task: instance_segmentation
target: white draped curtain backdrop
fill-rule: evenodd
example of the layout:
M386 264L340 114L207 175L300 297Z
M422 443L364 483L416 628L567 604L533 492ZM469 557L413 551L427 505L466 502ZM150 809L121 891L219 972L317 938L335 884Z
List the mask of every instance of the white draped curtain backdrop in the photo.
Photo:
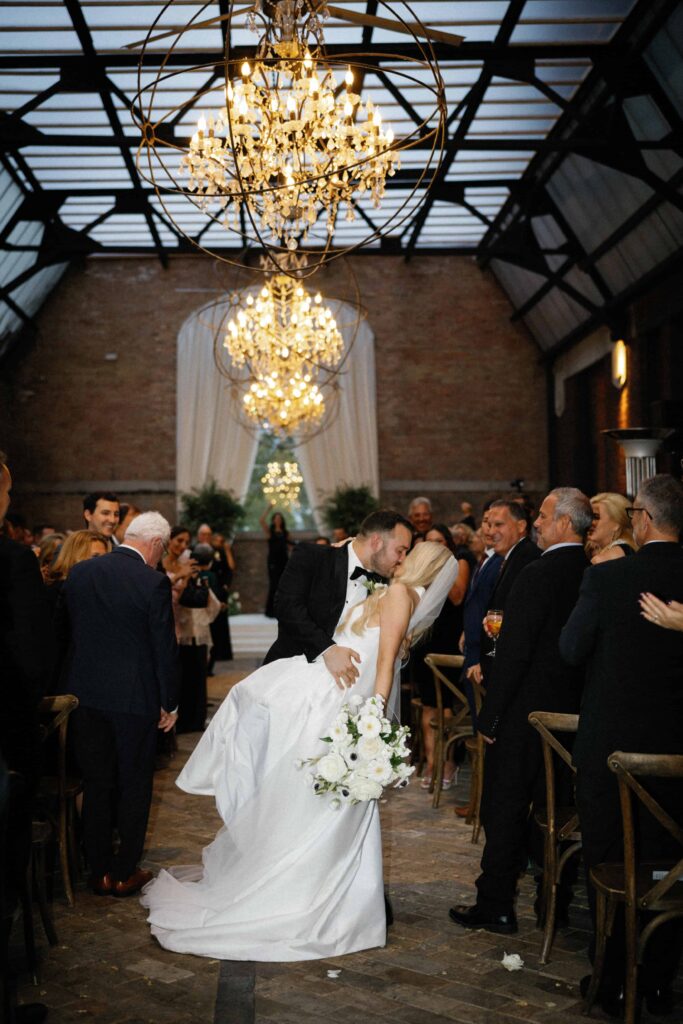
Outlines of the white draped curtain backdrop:
M258 437L240 424L236 405L241 399L232 395L229 384L216 368L214 361L214 325L223 319L231 307L227 302L206 311L199 309L189 316L179 332L177 358L177 491L182 493L201 486L211 478L243 500L248 490L258 446ZM356 327L356 313L352 307L340 301L328 300L347 346L356 332L355 341L339 378L340 392L336 413L330 427L295 449L318 528L323 527L316 507L324 496L341 484L352 486L368 485L376 496L379 492L379 469L377 440L374 335L365 319Z

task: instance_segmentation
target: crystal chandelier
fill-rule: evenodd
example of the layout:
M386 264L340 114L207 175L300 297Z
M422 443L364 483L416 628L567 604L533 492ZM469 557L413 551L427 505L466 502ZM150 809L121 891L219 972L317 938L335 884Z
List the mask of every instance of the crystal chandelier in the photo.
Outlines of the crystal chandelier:
M337 215L342 204L347 222L355 220L354 197L368 193L377 209L385 193L385 183L400 167L400 154L391 148L395 139L391 129L383 130L381 112L369 99L365 105L353 90L354 74L350 66L346 69L342 91L331 68L313 57L308 47L298 40L290 46L293 56L280 60L281 46L268 42L263 60L241 63L240 75L226 85L226 104L215 116L201 117L187 155L181 159L181 172L187 176L189 190L197 195L204 210L216 205L224 211L223 226L239 231L242 206L261 231L269 232L271 242L295 251L307 238L320 213L330 235L334 234Z
M267 470L261 480L264 495L272 506L276 505L287 508L291 508L297 505L303 478L296 462L286 462L282 463L275 461L268 463Z
M172 1L162 6L142 46L132 115L142 134L136 161L140 176L154 187L167 225L202 251L234 265L249 267L243 246L256 246L287 274L282 258L305 247L309 257L305 277L313 273L322 263L392 233L414 216L438 170L446 133L445 88L429 37L445 35L423 27L406 3L377 1L390 19L332 7L334 17L400 32L411 38L410 52L363 52L362 47L331 56L326 52L322 26L328 12L326 0L255 0L246 23L260 35L253 54L233 56L228 30L222 54L212 61L185 66L179 60L185 34L218 22L225 26L245 15L233 0L226 0L219 18L200 20L210 4L199 5L187 24L156 36L174 5ZM378 75L383 103L407 89L420 90L419 110L397 138L383 122L381 109L362 92L376 86ZM352 221L361 216L366 234L356 228L345 246L341 218ZM178 204L182 196L207 218L204 228ZM157 41L173 35L171 50L159 52ZM401 154L411 149L410 168L401 172ZM189 132L183 120L194 110L196 130ZM182 94L183 100L172 108L165 96ZM393 203L384 202L391 178Z
M255 374L262 376L274 370L286 374L292 367L305 374L320 366L331 369L338 365L344 350L343 339L331 310L323 301L319 292L313 296L302 283L284 274L272 275L257 295L250 292L240 298L240 307L228 322L224 344L235 366L248 365Z
M322 392L310 375L295 371L290 375L274 370L264 375L258 375L252 382L243 398L244 412L253 423L281 437L290 437L304 428L309 429L319 425L325 413L325 404Z

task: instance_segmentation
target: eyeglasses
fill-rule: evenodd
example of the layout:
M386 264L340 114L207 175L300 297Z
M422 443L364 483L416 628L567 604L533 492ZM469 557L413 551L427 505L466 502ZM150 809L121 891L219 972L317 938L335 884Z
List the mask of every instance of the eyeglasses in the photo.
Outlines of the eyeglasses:
M643 512L651 519L653 518L651 514L646 508L633 506L634 507L627 507L625 511L630 521L632 521L635 513L638 512Z

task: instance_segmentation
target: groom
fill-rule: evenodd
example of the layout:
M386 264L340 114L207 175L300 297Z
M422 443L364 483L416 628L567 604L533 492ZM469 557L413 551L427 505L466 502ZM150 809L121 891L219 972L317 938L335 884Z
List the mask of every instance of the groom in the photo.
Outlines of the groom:
M413 530L409 521L398 512L391 510L377 510L364 520L355 538L344 547L328 547L312 544L299 544L294 550L281 577L275 600L275 610L278 621L278 637L266 656L265 662L304 654L310 663L322 656L328 670L339 687L352 685L358 676L357 662L360 656L353 649L335 644L333 637L336 628L349 609L368 597L368 581L385 582L403 561L411 546Z

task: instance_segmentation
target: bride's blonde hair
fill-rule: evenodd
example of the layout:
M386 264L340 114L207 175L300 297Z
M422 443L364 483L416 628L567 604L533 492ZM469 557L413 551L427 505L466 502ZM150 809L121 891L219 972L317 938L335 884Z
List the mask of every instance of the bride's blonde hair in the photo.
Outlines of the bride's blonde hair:
M419 544L410 551L403 564L403 573L397 581L408 587L429 586L452 555L448 548L439 543L426 541ZM351 631L357 635L362 635L365 631L367 624L378 608L379 602L386 592L387 587L382 587L370 594L363 604L363 610L351 627ZM425 631L410 637L410 645L413 646ZM343 629L350 616L356 607L353 607L342 624Z

